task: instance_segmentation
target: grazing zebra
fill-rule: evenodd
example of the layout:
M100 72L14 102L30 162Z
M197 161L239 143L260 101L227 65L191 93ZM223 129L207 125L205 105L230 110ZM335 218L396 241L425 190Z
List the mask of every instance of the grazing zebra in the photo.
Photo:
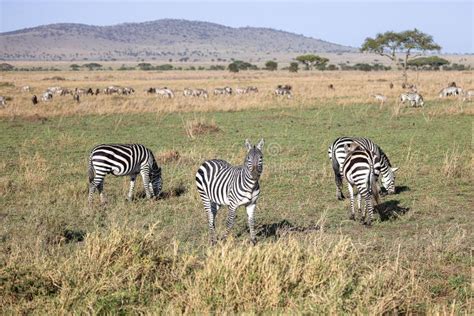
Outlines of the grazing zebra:
M94 92L92 88L88 88L86 92L86 95L94 95Z
M188 97L188 96L192 96L193 92L193 90L188 88L184 88L183 92L183 96Z
M409 93L404 93L400 95L400 100L403 105L406 101L409 101L411 106L414 107L423 107L424 105L424 103L423 98L421 94L408 92Z
M36 95L33 95L32 99L31 100L33 105L37 105L38 103L38 99Z
M87 91L86 89L79 88L75 88L74 93L74 95L85 95Z
M232 88L227 86L223 88L215 88L214 91L214 95L231 95L232 93Z
M42 97L42 101L46 101L45 102L52 100L53 96L53 93L49 91L47 91L43 93Z
M110 173L116 176L130 176L130 187L127 198L131 200L133 196L133 192L136 178L139 173L142 177L144 187L147 198L158 197L162 188L161 169L157 163L151 150L140 144L102 144L93 148L90 155L88 172L89 176L89 192L88 199L90 205L92 202L92 196L97 188L100 195L101 203L105 203L105 198L103 188L105 175Z
M383 95L379 94L374 94L376 95L371 95L371 97L372 97L377 101L379 101L381 105L385 105L383 104L387 101L387 97Z
M201 165L196 174L196 185L208 217L208 221L211 243L216 244L215 221L217 212L221 205L227 205L229 209L226 225L226 230L223 238L225 239L229 233L234 223L236 209L243 204L247 211L251 242L256 244L256 235L254 225L254 213L258 197L260 192L259 179L263 169L263 158L262 149L265 141L262 138L256 146L252 146L248 140L244 141L248 151L243 165L239 166L233 166L223 160L210 160L206 161Z
M60 95L63 96L67 95L68 94L74 95L73 94L75 93L70 89L65 88L61 89Z
M358 192L358 211L361 212L361 199L363 195L365 199L364 222L367 226L371 225L373 214L373 209L372 198L375 198L377 205L379 202L379 193L376 185L380 171L380 166L375 163L376 158L373 152L366 150L354 142L354 143L344 145L346 153L346 157L343 163L343 174L348 183L348 188L350 196L350 213L349 218L355 221L354 200L354 188L357 188Z
M154 94L156 93L156 89L157 88L151 87L145 90L147 94Z
M395 193L395 172L400 168L393 168L388 158L381 148L371 140L367 138L355 137L339 137L328 147L328 156L331 161L335 177L336 189L336 196L338 200L343 200L344 196L342 192L342 167L347 155L344 146L352 143L356 143L364 149L373 153L375 160L375 164L379 165L382 176L381 179L382 185L390 195Z
M291 98L292 96L292 87L289 85L278 85L274 92L275 95L287 95L288 98Z
M462 95L463 93L463 89L455 86L448 86L450 87L444 88L439 92L439 98L443 98L444 97Z
M55 87L49 87L45 90L48 92L51 92L53 94L58 93L56 94L60 94L60 93L62 89L61 87L57 86Z
M110 86L104 89L104 94L107 94L108 95L116 93L121 94L122 89L118 87L112 86Z
M466 101L471 101L471 97L472 99L474 96L474 90L468 90L464 92L463 98L463 102Z
M194 89L196 90L192 90L192 94L191 95L195 97L202 97L207 99L208 97L208 92L206 90L202 89Z
M259 92L257 87L255 86L249 86L245 89L247 89L247 93L257 93Z
M96 88L95 93L96 96L100 94L100 89L98 88Z
M168 87L163 87L165 88L157 88L155 89L155 93L159 96L161 96L167 98L174 98L174 94L172 90L167 88Z
M129 87L124 87L126 88L122 88L121 91L118 92L124 95L130 95L134 93L136 91L133 88Z
M240 94L239 95L243 94L247 94L249 92L248 88L236 88L235 90L236 94Z

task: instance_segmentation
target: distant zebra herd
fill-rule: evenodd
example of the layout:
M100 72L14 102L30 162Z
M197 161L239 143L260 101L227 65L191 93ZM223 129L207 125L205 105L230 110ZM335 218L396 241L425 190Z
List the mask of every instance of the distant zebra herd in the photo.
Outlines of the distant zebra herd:
M228 212L225 231L221 239L225 239L230 233L235 221L236 211L240 206L245 206L251 242L256 244L255 215L256 204L260 195L260 178L263 172L263 153L264 141L262 138L256 145L252 145L248 140L244 141L247 152L243 164L238 166L232 165L225 160L217 159L206 160L200 166L195 175L196 187L207 215L210 242L214 245L217 241L216 230L216 216L221 206L228 206ZM328 155L334 172L336 185L336 197L340 200L344 199L342 192L342 181L346 178L350 201L349 219L356 220L354 193L357 189L357 207L363 223L368 226L372 225L374 207L380 202L381 187L377 184L380 177L382 186L388 194L395 194L395 173L398 168L393 168L388 157L378 145L368 138L352 137L339 137L331 143L328 149ZM104 192L104 179L107 174L130 177L130 184L127 199L132 200L137 175L141 175L143 181L146 197L150 199L159 197L162 189L162 169L157 163L152 151L141 144L103 144L94 147L89 155L88 166L89 187L88 198L89 205L92 206L94 192L98 191L102 205L107 201ZM362 197L365 202L363 215L361 205Z
M417 87L414 85L408 85L403 84L401 88L408 88L407 92L400 94L399 98L399 102L402 104L409 103L411 107L423 107L425 103L422 95L417 91ZM471 101L474 96L474 90L466 90L466 91L459 87L457 87L455 82L451 82L447 87L442 89L438 94L439 98L443 98L447 97L454 96L462 97L463 102L467 101ZM388 97L382 94L371 94L370 97L376 100L383 106L388 99ZM390 82L390 89L393 89L394 85Z

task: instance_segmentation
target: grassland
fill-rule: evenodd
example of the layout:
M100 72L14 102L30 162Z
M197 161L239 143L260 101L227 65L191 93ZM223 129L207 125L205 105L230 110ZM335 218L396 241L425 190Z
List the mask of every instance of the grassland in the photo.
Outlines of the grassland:
M103 73L97 74L65 72L66 81L58 83L40 80L52 73L19 73L5 74L1 94L12 98L7 107L1 110L0 191L1 210L0 251L0 304L2 313L208 313L355 313L359 314L400 313L472 314L472 187L472 103L463 103L456 99L438 100L435 93L451 80L468 89L472 82L472 73L422 73L412 77L427 100L425 109L400 108L393 99L401 90L395 74L319 73L285 74L247 73L234 76L224 73ZM194 172L204 159L219 157L239 165L245 154L243 142L246 137L256 141L261 137L266 139L264 172L261 180L262 192L257 208L258 242L256 247L249 246L245 210L239 209L232 239L213 248L209 248L206 217L194 186ZM339 135L362 135L376 140L399 170L397 177L397 195L384 196L375 225L370 229L347 219L348 201L336 201L332 172L326 153L328 144ZM144 200L141 186L134 202L125 201L128 179L107 177L105 187L109 202L106 207L87 208L87 155L93 145L106 142L140 142L153 149L163 168L165 195L158 201ZM110 84L131 85L139 91L134 97L86 96L78 106L68 98L55 98L51 103L32 108L29 95L19 92L23 84L30 84L36 92L53 85L105 87ZM210 88L227 85L235 86L252 84L260 87L259 95L226 98L158 100L142 92L145 87L166 85L179 90L186 86ZM270 95L270 88L281 83L291 83L295 88L294 99L278 99ZM392 98L381 107L367 97L373 92L382 92ZM218 216L218 231L222 232L226 213L224 209ZM189 133L198 123L210 127L202 132ZM329 83L335 84L335 92L326 88ZM389 82L397 83L394 90L388 88Z

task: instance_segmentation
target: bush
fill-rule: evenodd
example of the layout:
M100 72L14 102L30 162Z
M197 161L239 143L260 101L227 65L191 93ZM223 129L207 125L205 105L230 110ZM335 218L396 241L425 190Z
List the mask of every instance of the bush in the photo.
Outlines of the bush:
M289 71L292 72L296 73L297 71L298 73L299 68L299 64L296 62L291 62L289 67Z
M267 61L265 64L265 69L270 71L274 71L277 70L278 66L278 63L274 61Z

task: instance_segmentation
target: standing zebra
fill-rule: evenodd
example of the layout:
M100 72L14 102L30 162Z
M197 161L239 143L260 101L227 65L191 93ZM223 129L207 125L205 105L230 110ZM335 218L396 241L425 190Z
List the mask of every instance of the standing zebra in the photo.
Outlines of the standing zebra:
M139 173L142 177L147 198L157 197L161 190L162 184L161 173L161 169L158 165L151 150L140 144L104 144L96 146L92 150L89 159L89 167L88 171L89 177L89 203L91 206L93 194L97 188L100 195L101 203L105 203L105 197L103 191L104 179L106 174L112 174L116 176L130 176L131 181L128 196L128 200L132 199L136 178Z
M406 101L409 101L411 106L414 107L419 107L417 106L423 107L424 105L424 101L422 95L417 93L407 92L409 93L402 93L400 96L400 101L403 105Z
M339 137L328 147L328 156L331 161L335 177L336 187L336 195L338 200L343 200L344 196L342 192L342 167L347 155L344 146L354 142L363 148L373 153L376 158L375 163L380 165L381 175L382 173L381 181L383 186L389 194L395 194L395 173L399 168L392 168L390 161L386 155L378 145L368 138L354 137Z
M378 190L376 185L380 171L380 164L375 163L376 157L374 153L363 148L357 143L344 144L344 146L346 153L346 158L343 164L343 174L348 183L348 188L350 196L350 206L351 208L349 218L355 221L354 200L354 186L358 191L358 211L361 212L361 199L363 195L365 199L364 222L367 226L371 225L373 214L373 209L372 198L375 198L376 203L379 204L379 199Z
M225 239L229 233L234 223L236 209L243 204L246 207L250 232L251 242L256 244L256 235L254 227L254 214L256 203L260 193L259 180L261 174L263 170L263 158L262 149L265 141L262 138L256 146L252 146L248 140L244 141L248 151L243 165L239 166L233 166L223 160L207 160L201 165L196 174L196 185L205 209L207 213L211 241L212 245L216 243L215 220L218 210L221 205L227 205L229 209L226 225L226 230L223 238Z

